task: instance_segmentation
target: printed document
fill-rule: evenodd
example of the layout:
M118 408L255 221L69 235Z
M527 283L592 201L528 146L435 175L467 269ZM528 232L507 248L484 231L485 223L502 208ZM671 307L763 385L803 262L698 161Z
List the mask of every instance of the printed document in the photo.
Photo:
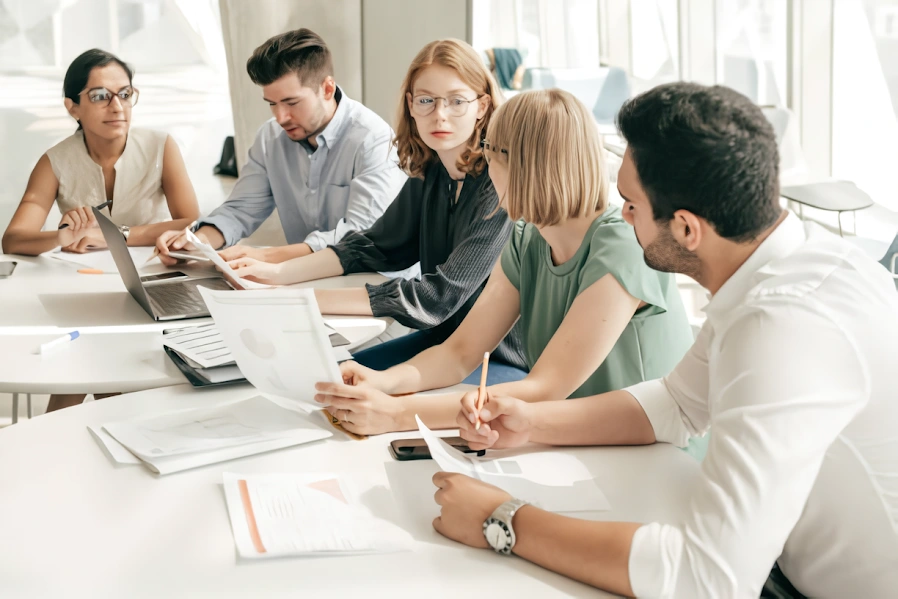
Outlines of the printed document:
M251 558L321 555L346 555L391 552L410 549L414 542L409 534L395 525L372 515L360 502L349 481L344 477L332 474L282 474L248 475L223 473L224 490L236 546L240 557Z
M312 289L272 289L253 291L216 290L198 287L208 309L224 342L244 377L261 392L314 406L321 407L314 400L315 390L314 385L319 382L342 382L342 376Z
M223 258L221 258L217 251L209 245L199 240L194 233L189 230L185 231L189 240L197 249L201 254L213 262L224 274L226 278L236 283L245 290L260 289L270 289L272 286L244 279L238 276Z
M512 495L549 511L560 512L604 511L610 509L610 504L604 494L595 483L585 465L572 455L556 451L534 453L502 458L478 457L473 454L466 454L452 447L432 432L416 415L416 420L421 434L427 444L433 458L443 471L463 474L499 487Z
M320 438L321 428L312 423L308 415L281 406L261 396L230 402L207 408L183 410L160 415L104 425L104 429L132 453L144 461L190 453L195 453L282 439L296 439L298 443L306 442L309 436Z
M189 364L195 368L213 368L227 364L233 364L234 360L220 333L214 323L205 325L180 329L170 329L163 332L163 345L169 347L188 360Z

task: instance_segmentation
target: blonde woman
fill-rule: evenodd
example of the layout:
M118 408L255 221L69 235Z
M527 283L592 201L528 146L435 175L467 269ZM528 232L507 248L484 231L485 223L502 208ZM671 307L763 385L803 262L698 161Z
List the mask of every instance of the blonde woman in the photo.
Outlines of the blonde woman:
M133 86L133 73L128 65L113 54L93 48L78 56L67 69L63 83L66 109L79 125L76 132L46 152L35 166L20 204L3 236L2 245L4 253L38 255L61 246L64 251L78 253L107 247L90 207L112 202L103 212L120 228L130 246L152 245L160 234L170 229L183 229L199 216L197 199L176 142L165 133L130 127L132 109L140 94ZM59 230L41 231L54 201L63 215Z
M509 395L528 401L560 400L597 394L666 375L690 347L693 336L672 275L649 269L632 229L623 219L619 208L608 205L608 187L600 138L589 110L566 91L546 90L518 94L495 113L483 145L490 160L489 174L504 208L513 219L519 219L482 295L458 329L448 340L383 373L349 362L342 365L345 384L320 383L317 397L352 432L368 434L414 429L416 413L432 428L455 428L461 394L393 397L397 395L455 385L474 369L485 351L491 351L519 320L529 373L523 380L491 386L490 394Z
M271 284L286 284L365 271L401 271L420 261L422 277L415 280L395 279L363 289L316 290L322 313L388 316L418 331L354 355L358 362L379 371L405 361L450 337L473 305L512 231L512 224L504 210L497 210L498 198L488 175L481 143L487 125L502 99L496 84L473 48L461 41L449 39L429 43L414 59L404 80L394 143L397 149L401 168L409 175L409 180L381 218L368 230L350 233L337 244L312 255L274 264L243 256L229 261L239 276ZM489 373L491 382L518 380L526 375L519 337L508 328L489 348L497 347ZM476 381L480 374L472 367L466 374Z

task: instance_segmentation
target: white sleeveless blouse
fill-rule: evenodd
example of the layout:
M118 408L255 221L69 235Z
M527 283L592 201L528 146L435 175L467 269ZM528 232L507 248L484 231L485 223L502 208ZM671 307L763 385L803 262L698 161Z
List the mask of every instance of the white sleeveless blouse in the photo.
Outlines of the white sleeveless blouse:
M124 150L114 166L116 176L113 191L113 205L103 210L116 225L137 226L170 220L171 217L161 184L164 149L167 133L145 129L131 128ZM100 205L106 201L105 180L101 167L90 158L84 141L83 132L79 130L46 152L59 183L56 201L62 214L79 207Z

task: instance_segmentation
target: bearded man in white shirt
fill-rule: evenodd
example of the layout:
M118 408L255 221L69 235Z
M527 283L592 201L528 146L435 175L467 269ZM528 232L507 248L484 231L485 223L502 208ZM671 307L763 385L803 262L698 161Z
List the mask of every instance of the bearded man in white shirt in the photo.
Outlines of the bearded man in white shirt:
M617 120L628 146L618 179L626 219L633 225L648 264L658 270L688 274L712 294L705 323L692 349L668 377L595 397L556 402L530 403L507 397L490 397L478 417L485 423L476 431L476 392L465 396L457 422L472 448L513 447L532 442L558 445L687 444L690 438L712 431L700 481L693 491L691 516L677 524L579 521L517 503L504 491L462 475L439 473L434 477L441 514L433 523L441 534L469 545L504 550L591 585L629 596L716 598L774 596L791 583L795 597L894 597L898 591L898 340L898 295L886 270L840 238L781 209L779 201L778 160L775 134L758 107L732 89L677 83L657 87L625 104ZM484 522L492 516L515 534L484 535ZM767 580L773 567L781 585Z

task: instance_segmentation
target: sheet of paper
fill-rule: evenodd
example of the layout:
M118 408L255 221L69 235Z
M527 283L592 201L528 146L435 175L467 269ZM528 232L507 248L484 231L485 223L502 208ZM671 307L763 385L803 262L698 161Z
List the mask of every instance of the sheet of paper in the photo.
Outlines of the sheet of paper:
M196 369L197 374L203 377L211 383L218 383L246 379L236 365L230 365L228 366L221 366L214 368L202 368Z
M213 322L205 325L180 329L168 329L163 334L163 345L169 347L177 352L182 356L198 364L203 368L212 368L228 364L233 364L234 360L219 331Z
M346 555L398 551L412 548L413 541L408 533L388 522L375 517L361 505L346 478L331 474L289 474L243 475L225 472L223 476L225 495L235 541L239 554L246 558L319 555Z
M68 253L58 249L43 255L56 260L72 264L75 269L90 268L101 270L105 273L119 273L110 250L97 250L82 254ZM139 271L143 264L152 253L153 248L145 247L128 248Z
M187 237L200 253L212 261L224 274L229 279L235 282L245 290L258 289L267 289L273 286L247 280L240 277L234 272L225 260L221 258L216 250L209 245L201 241L190 230L186 230Z
M206 325L181 329L169 329L163 332L163 345L175 350L190 366L196 369L214 368L235 363L234 359L214 323L210 323ZM343 347L333 348L335 360L339 362L352 359L351 353ZM325 329L330 337L339 333L325 323ZM226 375L215 375L219 377Z
M198 287L208 309L240 370L250 383L264 393L320 407L314 400L316 382L342 382L342 378L312 289L273 289L253 291L219 291Z
M203 452L184 454L143 460L141 464L153 472L163 475L219 463L272 451L289 448L331 437L333 433L320 429L309 429L304 436L284 438L279 438L272 440Z
M421 434L430 449L431 455L442 470L466 475L494 485L517 497L549 511L558 512L602 511L610 509L610 504L604 494L595 483L586 467L572 455L559 452L545 452L494 459L490 457L479 458L472 454L466 454L450 446L431 431L416 415L416 420Z
M110 435L101 426L87 425L88 430L104 452L114 463L125 465L137 465L141 463L139 459L130 452Z
M306 414L285 408L261 396L225 403L214 407L185 410L124 422L104 425L104 429L131 452L142 459L146 460L234 447L279 439L304 438L310 430L316 433L322 429L312 423Z

